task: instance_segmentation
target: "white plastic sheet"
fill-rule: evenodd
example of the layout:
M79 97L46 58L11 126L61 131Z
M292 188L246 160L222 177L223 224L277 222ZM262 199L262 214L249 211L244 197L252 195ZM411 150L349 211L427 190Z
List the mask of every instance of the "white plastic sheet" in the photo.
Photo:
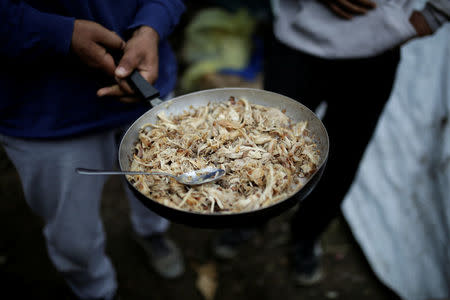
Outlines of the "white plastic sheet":
M413 41L403 47L401 60L392 96L382 115L374 136L366 152L354 183L343 204L343 213L374 271L382 281L404 299L429 299L450 298L450 122L449 118L450 104L450 25L445 25L434 36Z

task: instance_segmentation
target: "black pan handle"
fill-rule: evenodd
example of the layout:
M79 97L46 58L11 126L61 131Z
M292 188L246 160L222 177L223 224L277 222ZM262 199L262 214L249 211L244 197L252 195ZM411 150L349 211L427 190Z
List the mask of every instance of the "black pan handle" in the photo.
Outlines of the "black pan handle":
M160 94L158 90L152 85L140 74L138 70L134 70L128 78L126 79L128 83L132 88L134 90L138 92L143 99L149 101L156 98L160 96Z
M160 97L160 92L152 85L140 74L138 70L134 70L129 77L126 78L127 83L130 85L132 89L138 93L140 97L141 97L145 100L150 102L150 100ZM116 65L118 65L123 54L115 50L110 52L115 61Z

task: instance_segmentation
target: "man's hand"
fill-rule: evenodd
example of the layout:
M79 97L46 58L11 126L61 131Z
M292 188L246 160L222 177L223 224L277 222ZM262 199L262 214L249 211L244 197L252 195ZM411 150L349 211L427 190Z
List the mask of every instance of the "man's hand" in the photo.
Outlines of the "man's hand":
M132 38L127 42L123 50L124 54L115 70L115 77L118 84L111 86L102 88L97 91L98 97L111 96L119 97L120 100L124 102L135 102L139 99L134 95L135 93L126 82L125 78L129 76L136 68L140 73L148 82L152 83L158 78L158 47L159 37L156 31L150 27L146 26L141 26L133 34Z
M418 37L422 37L424 36L431 35L433 32L426 20L424 16L418 11L413 11L408 21L412 24L416 31Z
M369 0L320 0L327 6L338 16L345 19L350 19L357 15L361 15L365 14L370 10L376 7L375 3Z
M113 49L122 50L126 43L114 32L109 30L97 23L85 20L75 20L71 44L71 50L86 64L91 67L103 70L107 74L114 77L115 65L113 57L107 52L107 49Z

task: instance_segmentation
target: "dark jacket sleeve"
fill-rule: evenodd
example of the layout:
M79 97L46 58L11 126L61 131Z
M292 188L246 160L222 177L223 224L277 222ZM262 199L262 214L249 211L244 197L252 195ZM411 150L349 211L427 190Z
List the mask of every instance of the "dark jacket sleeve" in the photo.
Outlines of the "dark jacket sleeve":
M183 2L179 0L140 0L138 10L133 22L128 29L132 29L144 25L151 27L159 34L160 39L166 39L173 30L185 9Z
M74 18L71 18L53 14L42 12L21 1L4 0L0 0L0 54L8 59L17 59L23 62L31 61L39 58L43 56L65 55L69 52L73 30Z

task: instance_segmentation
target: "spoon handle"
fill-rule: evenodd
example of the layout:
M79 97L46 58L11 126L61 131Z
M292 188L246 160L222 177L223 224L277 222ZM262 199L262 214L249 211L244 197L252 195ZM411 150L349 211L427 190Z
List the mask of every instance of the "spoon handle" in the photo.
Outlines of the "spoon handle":
M81 168L77 168L76 171L77 173L85 175L164 175L174 177L172 174L170 174L162 172L154 172L134 171L113 171L101 170L91 169Z

